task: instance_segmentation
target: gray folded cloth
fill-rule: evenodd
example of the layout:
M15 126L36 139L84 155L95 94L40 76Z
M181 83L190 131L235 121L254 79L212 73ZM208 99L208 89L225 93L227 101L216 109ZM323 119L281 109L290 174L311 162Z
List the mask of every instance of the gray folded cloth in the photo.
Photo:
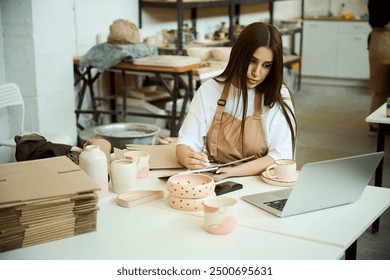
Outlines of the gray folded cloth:
M95 67L98 71L102 72L108 69L122 61L131 62L136 58L144 57L150 55L155 55L159 53L156 46L149 44L145 43L131 44L111 44L106 42L96 45L89 50L80 60L79 67L82 70L90 66Z

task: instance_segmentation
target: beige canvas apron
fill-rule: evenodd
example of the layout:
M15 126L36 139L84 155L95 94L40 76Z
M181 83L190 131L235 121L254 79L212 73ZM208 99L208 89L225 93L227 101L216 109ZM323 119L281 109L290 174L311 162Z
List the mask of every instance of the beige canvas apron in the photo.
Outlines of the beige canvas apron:
M370 113L374 112L378 108L384 103L386 102L387 97L390 97L390 67L382 63L383 59L390 57L390 22L383 28L373 28L373 29L370 35L369 48L370 78L370 88L372 92L372 97L370 107ZM377 125L369 125L374 127Z
M378 93L383 93L385 98L387 94L390 96L389 89L390 91L390 71L388 66L382 63L383 59L390 57L390 23L382 28L374 28L371 33L370 38L369 48L370 76L370 87L373 92ZM378 107L384 103L386 99L383 99Z
M261 157L267 154L267 146L262 125L261 118L262 94L255 94L254 107L254 115L246 118L244 131L245 131L243 140L241 136L241 125L242 121L228 113L224 112L224 108L229 91L229 86L225 84L221 97L218 101L218 106L207 136L207 148L212 159L218 162L223 163L254 155L257 157Z

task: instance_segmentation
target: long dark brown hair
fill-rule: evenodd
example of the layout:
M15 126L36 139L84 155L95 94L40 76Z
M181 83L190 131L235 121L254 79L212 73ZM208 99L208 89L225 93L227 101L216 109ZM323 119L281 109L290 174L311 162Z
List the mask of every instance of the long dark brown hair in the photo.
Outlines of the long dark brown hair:
M239 89L239 93L243 99L243 107L241 132L243 140L244 129L248 103L247 74L248 68L254 53L260 47L266 47L272 50L274 57L270 71L265 80L255 88L256 94L263 94L264 105L271 108L276 105L280 107L285 117L291 132L292 137L293 157L295 153L297 128L295 115L292 109L284 101L281 94L281 89L283 82L283 47L281 35L277 28L269 24L259 22L255 22L245 27L241 32L232 48L229 60L226 68L220 75L214 78L217 81L226 84L232 83ZM289 90L291 100L294 107L294 100Z

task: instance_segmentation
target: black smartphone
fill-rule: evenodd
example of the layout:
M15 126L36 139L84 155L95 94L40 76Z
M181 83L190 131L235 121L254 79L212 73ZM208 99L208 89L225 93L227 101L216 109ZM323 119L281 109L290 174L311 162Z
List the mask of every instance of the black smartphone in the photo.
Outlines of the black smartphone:
M216 184L215 191L215 192L217 196L241 189L243 188L243 185L239 183L231 181L227 181L225 182L224 182Z

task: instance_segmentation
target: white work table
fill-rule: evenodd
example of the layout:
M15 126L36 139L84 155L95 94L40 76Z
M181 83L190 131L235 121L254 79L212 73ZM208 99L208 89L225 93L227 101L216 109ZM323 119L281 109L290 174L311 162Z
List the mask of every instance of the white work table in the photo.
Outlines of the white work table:
M282 188L265 184L259 177L250 177L234 178L233 180L241 182L245 187L241 190L233 192L225 195L239 199L239 211L240 215L238 221L239 225L265 232L292 237L339 247L343 248L345 252L359 237L390 205L390 189L367 186L360 199L356 202L351 204L284 218L279 218L248 203L240 199L240 196ZM166 208L162 201L157 201L150 204L162 208ZM197 215L202 216L202 212L192 212Z
M390 117L387 117L386 114L386 103L384 103L384 104L371 114L366 118L366 122L371 123L376 123L389 124L390 126Z
M103 199L100 204L101 209L98 218L98 228L96 232L86 234L16 250L1 254L0 259L60 259L64 260L73 259L86 259L143 260L192 260L212 259L216 260L229 259L333 259L342 257L342 249L324 244L297 239L281 235L277 237L273 234L239 226L233 234L220 236L209 234L202 229L203 219L193 215L186 215L173 211L167 211L145 205L129 209L116 206L112 197Z
M165 198L131 208L124 208L115 204L116 196L113 192L109 196L99 200L97 231L33 246L0 253L0 259L57 259L73 259L77 260L86 259L127 259L162 260L177 259L188 260L192 259L205 260L239 259L243 260L270 259L341 259L345 251L377 217L381 215L390 205L390 189L368 186L359 201L353 204L285 218L278 218L240 199L238 205L238 225L235 231L228 235L215 235L205 232L203 228L203 212L184 212L170 208ZM252 177L232 178L232 180L240 182L244 185L244 189L224 195L239 198L243 195L281 188L265 184L258 175ZM156 177L165 171L152 171L148 177L139 180L139 189L162 190L166 192L165 181Z

